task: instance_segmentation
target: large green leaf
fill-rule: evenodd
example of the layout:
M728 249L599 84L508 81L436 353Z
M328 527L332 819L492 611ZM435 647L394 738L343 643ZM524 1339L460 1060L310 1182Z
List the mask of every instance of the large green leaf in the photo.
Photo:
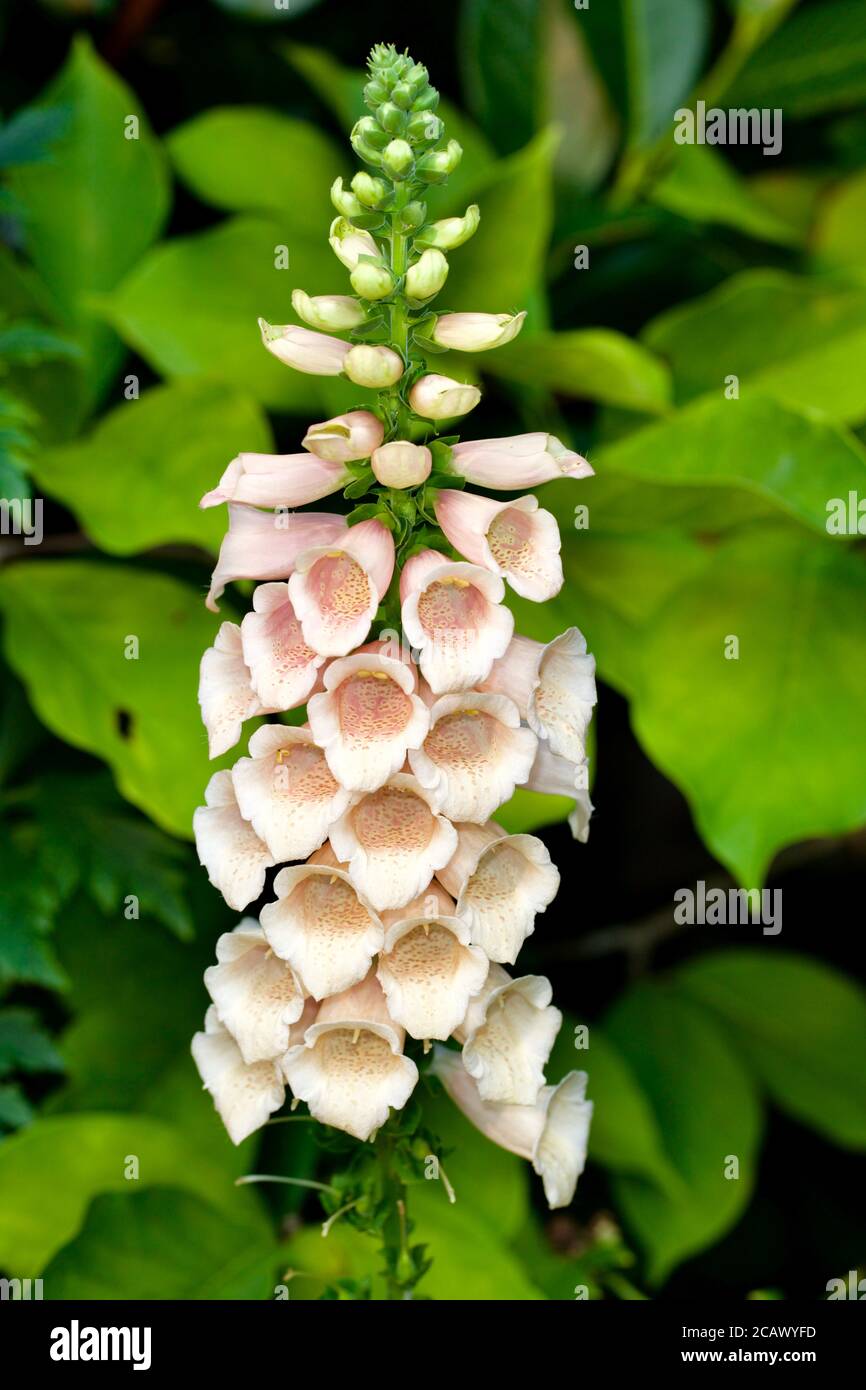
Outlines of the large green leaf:
M108 553L124 556L169 543L194 543L216 553L226 529L225 508L199 510L201 495L215 486L229 460L240 451L269 452L273 446L271 431L260 407L251 398L214 381L194 380L151 389L138 400L127 401L102 418L92 432L74 443L39 452L32 469L43 488L73 510L92 539Z
M824 201L813 239L813 248L817 257L821 262L834 267L841 266L852 272L866 272L866 173L859 172L835 187Z
M46 880L32 851L26 851L5 826L0 839L0 987L16 982L37 984L49 988L63 988L66 980L52 947L46 938L52 927L60 896L55 884Z
M822 0L822 4L806 7L796 13L751 57L725 94L725 105L732 107L766 107L783 109L786 120L806 117L861 103L866 96L866 32L860 0Z
M271 212L278 217L291 214L295 231L322 236L334 214L327 191L337 175L346 174L346 163L332 142L314 126L263 107L212 107L173 131L167 139L167 150L178 175L201 200L229 211Z
M775 1101L801 1121L818 1130L840 1145L861 1149L866 1147L866 1098L864 1094L862 1061L866 1051L866 998L860 988L820 962L793 954L745 949L704 956L677 970L676 985L717 1016Z
M470 1209L477 1218L506 1239L516 1235L528 1217L529 1170L522 1160L492 1144L467 1120L446 1095L424 1096L424 1122L441 1141L442 1151L441 1162L457 1195L458 1205ZM422 1185L431 1189L430 1210L434 1212L449 1204L442 1181L430 1179Z
M757 390L793 407L813 406L839 420L855 423L866 418L866 373L859 368L866 360L866 290L824 283L769 270L755 270L736 275L708 295L667 312L651 324L642 337L647 345L671 361L677 399L683 403L706 391L722 396L729 375L739 377L741 399Z
M158 372L169 377L209 376L246 392L273 409L304 413L323 404L322 378L300 373L277 361L262 345L257 322L259 315L274 323L294 321L290 292L298 285L311 294L346 292L345 272L329 249L325 227L316 239L296 229L288 213L285 222L252 217L231 218L214 229L161 244L146 255L113 295L102 300L102 310L119 332ZM278 246L289 248L290 269L278 269L274 261Z
M177 1188L154 1188L131 1194L112 1193L95 1197L81 1230L51 1261L44 1273L44 1288L48 1299L129 1300L207 1300L266 1299L273 1295L279 1251L275 1241L259 1228L235 1221L199 1198Z
M28 251L66 319L77 328L91 366L89 400L96 398L118 365L119 354L112 336L90 316L89 295L112 289L158 235L168 212L169 188L164 157L131 90L95 54L88 39L80 36L74 43L68 63L42 99L45 107L66 106L71 112L67 130L53 148L51 159L15 170L11 185L27 209Z
M652 201L692 221L727 226L758 239L789 246L798 244L803 237L795 226L777 215L758 200L728 162L711 146L677 146L671 168L651 189Z
M663 412L669 403L671 391L670 375L664 362L641 344L613 330L598 328L555 333L537 333L522 335L511 344L484 357L479 364L481 369L521 384L539 386L558 392L652 414Z
M722 488L740 487L773 504L821 534L827 535L828 501L835 498L847 499L849 491L866 488L866 451L855 437L819 415L803 413L764 397L748 393L739 400L704 398L663 421L649 426L600 452L600 469L650 482Z
M667 127L675 110L688 95L701 67L709 30L709 7L704 0L608 0L601 4L590 4L575 15L615 102L627 123L631 145L644 146Z
M44 1030L35 1011L20 1007L0 1008L0 1077L15 1072L57 1072L63 1070L63 1060L50 1037Z
M862 736L862 703L866 666L863 626L866 573L862 558L846 547L816 540L794 529L765 529L737 534L718 545L700 574L670 597L644 630L633 722L647 753L688 796L699 829L710 849L747 888L760 886L774 853L783 846L813 836L846 833L866 822L866 750ZM739 640L739 659L726 659L725 647L731 636Z
M137 1191L139 1187L173 1185L202 1196L230 1215L266 1230L256 1199L245 1189L234 1187L232 1177L210 1152L191 1143L175 1126L143 1115L82 1113L40 1119L0 1145L0 1266L20 1277L33 1277L80 1229L90 1200L99 1193ZM134 1171L130 1159L138 1160L138 1178L125 1176Z
M527 142L535 132L540 102L542 0L464 0L461 12L460 53L467 104L496 148L504 154L511 153Z
M201 597L189 586L157 573L79 559L15 564L0 574L0 606L5 616L6 659L26 684L33 704L42 721L63 739L103 758L112 766L120 791L164 828L183 836L191 836L191 818L214 765L209 763L196 698L199 660L213 639L218 621L205 610ZM126 659L129 638L138 639L138 658Z
M649 1282L660 1283L680 1261L718 1240L742 1214L752 1191L762 1123L761 1108L750 1075L728 1043L722 1030L695 1004L668 986L647 982L622 997L605 1020L605 1032L626 1058L655 1115L671 1163L683 1182L671 1196L656 1185L627 1175L614 1178L615 1203L646 1253ZM726 1176L726 1170L732 1157L738 1161L738 1176Z

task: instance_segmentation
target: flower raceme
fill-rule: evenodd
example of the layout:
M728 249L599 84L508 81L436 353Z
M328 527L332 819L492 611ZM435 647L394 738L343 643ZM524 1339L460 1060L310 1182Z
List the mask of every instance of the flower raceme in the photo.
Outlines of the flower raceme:
M467 415L482 399L478 386L426 371L425 346L475 353L505 345L523 329L525 314L435 313L430 304L448 280L448 257L479 228L480 210L429 223L424 196L459 163L460 145L445 138L425 68L382 46L372 54L367 115L352 132L353 148L368 168L331 188L337 215L326 235L353 293L291 294L299 325L260 325L264 348L293 370L344 379L376 393L369 403L308 426L296 454L238 454L200 505L227 507L228 524L208 596L210 608L235 579L256 582L241 622L223 621L201 664L199 698L212 758L237 747L248 720L260 721L231 768L214 773L193 822L199 858L212 884L238 914L265 898L257 914L222 936L204 982L212 1003L192 1053L230 1136L238 1144L283 1105L287 1090L319 1121L366 1141L404 1106L427 1068L481 1132L532 1162L552 1206L568 1204L583 1165L591 1109L582 1072L548 1086L544 1072L561 1020L545 978L508 973L560 884L558 872L537 836L505 833L495 814L520 786L573 796L572 832L585 841L589 823L587 734L596 698L594 661L576 626L545 645L515 633L505 585L534 603L553 598L563 584L558 523L531 492L501 501L464 486L516 493L555 480L591 477L588 462L546 432L459 442L438 437L437 422ZM354 512L302 510L342 491Z

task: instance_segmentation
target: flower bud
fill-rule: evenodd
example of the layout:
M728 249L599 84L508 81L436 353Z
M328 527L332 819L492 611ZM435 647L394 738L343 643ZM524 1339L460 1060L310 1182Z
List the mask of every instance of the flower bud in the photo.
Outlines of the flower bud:
M381 81L374 79L367 83L364 89L364 98L367 105L375 109L388 98L388 89Z
M416 244L438 248L444 251L455 249L472 237L480 224L480 211L478 205L470 205L463 217L452 217L433 223L422 231L416 239Z
M349 296L322 296L310 297L303 290L295 289L292 293L292 304L297 315L313 328L328 332L345 332L357 327L366 320L366 313L357 300Z
M412 106L413 100L413 93L411 88L406 82L399 82L392 88L391 99L400 109L406 111Z
M429 477L432 467L432 455L429 448L406 441L393 441L377 448L372 454L371 463L374 475L381 484L393 488L406 488L420 485Z
M439 103L439 92L433 87L428 85L413 101L413 110L418 111L435 111Z
M432 337L437 346L454 350L471 352L484 351L500 347L514 339L522 329L526 316L525 311L516 315L475 313L458 313L443 315L438 319Z
M371 345L362 344L352 347L347 353L343 362L344 373L355 384L372 389L383 389L396 383L403 376L404 364L399 355L391 349L381 345Z
M372 176L365 171L359 171L352 180L351 187L358 199L366 208L377 209L383 204L388 194L387 185L380 179Z
M344 217L339 217L331 225L329 239L331 247L344 266L352 272L358 264L361 256L367 256L379 261L380 254L378 245L368 232L354 228Z
M449 176L458 166L462 158L462 148L456 140L451 140L445 150L432 151L424 155L418 163L417 168L418 177L424 181L433 183L440 182Z
M417 143L425 142L434 143L441 139L444 132L444 123L439 117L430 112L418 111L413 114L408 123L407 135L410 140Z
M427 87L429 79L429 74L427 69L423 64L415 63L407 70L404 76L405 81L412 91L413 98Z
M384 167L391 176L396 179L405 179L414 167L414 155L411 147L406 140L398 138L390 141L382 153L382 162Z
M330 463L342 464L368 457L381 444L384 434L382 423L370 411L354 411L310 426L303 441L303 446L318 457Z
M406 129L408 121L407 113L390 101L386 101L381 107L378 113L378 119L383 129L394 135L402 135Z
M338 376L343 371L345 359L349 352L348 345L340 340L293 325L271 325L260 317L259 324L264 346L278 359L304 373L327 376Z
M399 213L397 228L400 233L411 232L423 225L427 214L427 207L425 203L418 201L413 201L405 206Z
M479 402L482 394L478 388L440 375L429 374L420 378L412 388L409 397L410 406L418 415L431 420L447 419L469 413Z
M435 249L424 250L419 260L407 270L405 282L406 295L413 300L427 300L438 294L445 284L449 270L448 262L442 251Z
M350 277L353 289L364 299L375 300L386 298L394 290L396 282L391 272L385 265L362 259L351 273Z
M343 188L343 180L339 176L331 187L330 194L333 205L345 218L363 215L364 209L356 196Z
M371 117L364 117L354 127L350 137L351 143L353 148L360 158L371 164L378 166L382 164L381 149L388 138L387 133L382 131L375 120Z

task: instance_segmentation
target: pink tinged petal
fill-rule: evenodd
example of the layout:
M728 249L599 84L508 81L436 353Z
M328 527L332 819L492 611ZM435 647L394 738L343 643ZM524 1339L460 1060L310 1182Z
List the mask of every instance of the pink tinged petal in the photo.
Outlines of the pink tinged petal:
M260 317L259 324L263 343L269 352L287 365L307 374L330 376L337 376L341 374L350 345L337 338L293 325L270 325Z
M482 1101L524 1105L533 1105L544 1083L544 1069L562 1022L562 1014L551 1005L552 989L547 978L535 975L512 979L498 964L491 964L483 990L471 1000L465 1017L454 1036L463 1043L464 1068L475 1079Z
M418 486L428 478L432 470L432 454L429 448L406 441L395 440L376 448L371 458L371 465L376 478L382 485L401 489Z
M416 1064L402 1054L404 1031L390 1019L384 995L373 975L346 992L326 999L320 1007L315 1023L307 1030L304 1045L291 1048L282 1062L285 1076L295 1096L307 1103L314 1118L365 1141L386 1122L391 1108L402 1109L418 1081Z
M483 684L485 689L497 691L510 697L539 738L547 741L552 752L579 764L585 760L587 731L597 699L594 657L587 652L586 640L575 626L545 645L516 634L503 657L495 663L488 678Z
M396 924L410 918L424 918L431 919L442 916L451 917L456 915L455 902L436 879L432 878L423 891L415 898L401 908L383 911L380 915L386 931Z
M520 717L515 705L504 696L470 691L441 697L430 709L430 731L420 749L409 753L410 765L419 782L436 796L440 811L451 820L484 823L512 794L516 786L526 781L535 758L537 739L531 730L520 727Z
M288 596L288 586L284 581L257 586L253 596L253 611L245 615L240 628L244 657L249 670L252 687L267 705L269 711L293 709L305 702L319 680L319 670L325 660L306 645L298 620Z
M532 1162L534 1170L542 1179L546 1198L551 1210L568 1206L573 1198L578 1179L585 1165L592 1106L585 1098L587 1075L582 1072L571 1072L556 1086L543 1086L534 1105L497 1104L484 1102L473 1079L465 1069L458 1055L438 1045L435 1049L431 1072L439 1077L450 1097L472 1123L494 1143Z
M594 810L589 794L589 763L585 758L577 763L553 753L548 742L540 740L535 761L526 785L528 790L545 794L558 795L575 798L575 807L569 818L569 824L574 838L584 843L588 841L590 819Z
M593 476L594 471L584 457L569 450L554 436L541 432L535 432L507 438L465 441L454 446L450 462L451 469L472 484L496 490L512 490L537 487L549 481L562 478L578 479Z
M454 418L466 414L477 406L481 398L481 392L477 387L437 374L427 374L419 379L410 390L409 402L413 410L424 418L434 420Z
M249 718L270 712L251 685L251 675L244 659L241 640L241 630L237 625L226 622L221 625L213 647L207 649L201 659L198 698L207 732L210 758L218 757L236 744L240 736L243 722Z
M307 644L321 655L343 656L362 643L391 580L395 557L393 540L388 529L374 519L344 531L338 546L314 548L298 556L297 568L289 583L289 593Z
M216 1109L233 1143L237 1145L262 1126L284 1103L285 1087L279 1068L273 1061L259 1061L251 1065L246 1064L236 1042L220 1022L212 1005L205 1017L205 1031L194 1034L191 1048L192 1054L205 1088L212 1095Z
M502 581L488 570L471 564L443 562L434 565L425 558L435 552L426 552L407 564L403 574L402 622L408 641L420 652L419 663L422 673L433 691L437 694L474 687L488 675L495 659L504 653L513 633L513 614L500 603L505 593Z
M216 947L217 964L205 970L204 981L222 1024L233 1036L247 1065L282 1057L289 1045L292 1025L300 1019L304 1010L304 994L298 980L287 963L274 955L258 922L247 917L233 931L219 936Z
M378 911L402 907L422 892L437 869L443 867L452 856L457 844L457 834L450 822L437 814L434 800L413 777L399 772L377 791L361 796L330 829L330 842L339 861L347 864L352 881Z
M310 426L303 441L303 446L322 460L326 460L333 466L370 457L381 444L384 437L384 428L381 421L370 411L353 411Z
M404 663L370 654L357 654L331 663L324 674L325 691L309 700L308 717L314 740L323 750L334 777L344 786L354 791L374 791L402 768L408 750L419 748L429 728L429 715L426 705L414 692L414 678Z
M436 495L435 510L440 526L453 546L475 564L482 565L505 578L514 590L523 597L539 602L555 596L562 586L561 539L555 518L540 507L532 495L511 501L499 502L473 494L445 489Z
M481 946L490 959L502 963L514 963L525 939L533 932L537 913L544 911L559 890L559 875L543 843L532 835L506 835L492 822L485 827L462 824L458 827L458 853L438 876L448 891L457 898L457 915L467 922L473 943Z
M266 844L277 862L306 858L327 839L329 826L350 804L351 796L332 776L321 750L316 747L308 730L270 723L254 733L249 744L250 757L239 760L232 770L232 779L241 812Z
M286 578L293 572L298 556L312 547L334 545L347 530L345 518L325 513L274 513L260 511L242 504L229 503L229 529L222 543L216 568L213 573L206 605L213 611L218 611L217 600L223 593L227 583L238 579L271 580Z
M388 929L376 973L387 998L390 1016L417 1039L445 1039L453 1032L465 1015L471 997L483 987L489 963L483 952L470 944L468 929L459 918L451 916L430 917L425 914L398 921Z
M219 486L201 499L200 507L207 508L229 501L266 508L296 508L319 500L341 489L351 476L342 464L326 462L309 454L275 455L242 453L230 464L221 478Z
M221 892L228 906L240 912L262 894L267 870L275 861L266 845L261 841L250 824L243 817L238 806L231 774L227 769L213 774L205 792L206 806L198 808L194 813L193 826L199 860L206 870L211 884Z
M357 892L346 873L338 868L309 864L281 870L273 883L278 899L264 906L261 913L262 927L268 943L279 958L290 965L311 995L318 1000L345 990L367 977L374 956L381 949L384 939L383 925L374 910Z
M433 331L434 341L441 346L453 350L473 352L490 350L502 346L511 341L520 333L527 314L523 312L516 315L473 312L461 312L439 316Z

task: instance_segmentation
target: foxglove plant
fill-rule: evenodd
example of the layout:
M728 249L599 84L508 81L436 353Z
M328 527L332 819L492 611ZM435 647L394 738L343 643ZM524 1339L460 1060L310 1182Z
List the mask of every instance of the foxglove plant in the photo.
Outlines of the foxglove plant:
M305 723L262 722L232 770L215 773L193 822L200 861L230 907L241 913L262 894L268 870L282 864L259 920L246 917L217 943L217 963L205 973L212 1006L191 1050L231 1139L238 1144L283 1106L287 1088L314 1120L363 1142L322 1192L326 1211L381 1236L391 1297L408 1297L427 1266L422 1249L409 1246L405 1187L437 1149L412 1098L422 1071L435 1077L478 1129L533 1164L552 1207L569 1204L584 1163L590 1115L583 1072L547 1086L543 1072L561 1021L544 977L509 975L523 942L555 895L560 878L542 842L530 834L508 835L493 817L518 786L573 795L572 830L585 841L589 823L586 736L596 698L593 659L576 627L545 646L515 634L505 586L536 603L553 597L563 584L558 525L531 494L504 500L464 491L466 483L505 492L592 473L586 461L546 433L460 442L439 428L477 406L479 388L427 370L428 354L495 350L521 332L524 314L434 313L430 304L448 280L448 255L478 230L480 209L431 223L423 196L458 166L461 147L446 139L427 70L391 47L378 46L370 56L365 115L351 132L353 148L367 168L334 185L330 245L348 273L353 294L291 296L301 326L260 324L264 347L295 371L344 377L377 393L375 399L308 429L297 455L240 454L200 505L227 505L228 525L207 602L213 608L228 581L260 580L241 626L226 621L202 661L199 697L213 757L237 744L245 720L305 708ZM357 504L347 515L298 509L338 492Z

